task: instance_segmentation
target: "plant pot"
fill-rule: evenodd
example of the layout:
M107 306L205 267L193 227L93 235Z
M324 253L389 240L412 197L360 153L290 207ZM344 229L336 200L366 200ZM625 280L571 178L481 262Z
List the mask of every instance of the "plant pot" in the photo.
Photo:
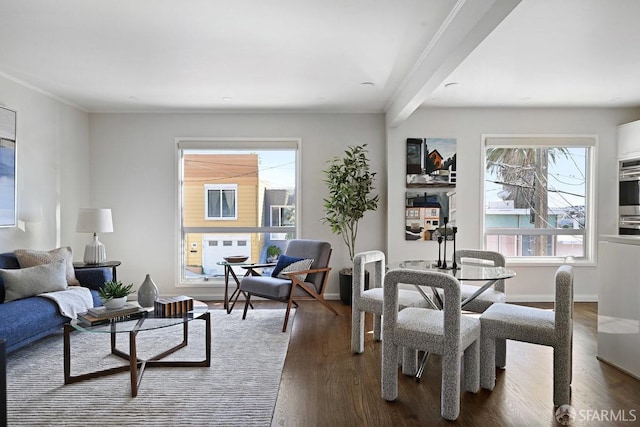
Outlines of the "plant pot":
M108 309L115 309L123 307L127 301L127 297L125 296L123 297L117 298L113 298L109 300L103 300L103 305Z
M340 294L340 298L342 302L346 305L352 305L352 282L353 280L352 269L342 269L339 273ZM365 290L369 289L369 273L367 270L365 273Z

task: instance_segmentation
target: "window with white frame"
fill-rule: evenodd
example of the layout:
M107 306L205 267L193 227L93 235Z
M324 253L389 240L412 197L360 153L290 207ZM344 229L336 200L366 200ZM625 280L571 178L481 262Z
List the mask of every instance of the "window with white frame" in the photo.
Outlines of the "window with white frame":
M300 180L298 166L300 141L296 139L273 140L267 139L202 139L182 138L177 140L179 234L178 249L179 274L177 286L208 286L224 277L224 258L232 256L246 256L249 262L263 263L274 257L268 254L284 252L288 240L296 237L299 211L296 200L297 187ZM233 267L236 274L244 274L246 270L235 271L238 267Z
M237 184L204 184L205 194L205 219L210 220L233 220L237 219Z
M596 140L594 136L483 136L484 150L484 249L497 251L508 257L532 261L592 260L594 243L593 210L593 162Z
M271 205L270 225L273 227L292 227L295 223L295 210L294 206L287 206ZM270 236L272 240L286 240L287 233L271 233Z

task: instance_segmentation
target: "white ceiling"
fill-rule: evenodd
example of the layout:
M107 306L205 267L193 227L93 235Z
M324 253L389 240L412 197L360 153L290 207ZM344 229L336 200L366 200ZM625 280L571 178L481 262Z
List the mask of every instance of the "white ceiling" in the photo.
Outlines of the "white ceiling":
M387 112L392 122L400 120L421 106L640 106L640 25L640 0L405 0L0 0L0 74L38 89L89 112L252 110L298 111Z

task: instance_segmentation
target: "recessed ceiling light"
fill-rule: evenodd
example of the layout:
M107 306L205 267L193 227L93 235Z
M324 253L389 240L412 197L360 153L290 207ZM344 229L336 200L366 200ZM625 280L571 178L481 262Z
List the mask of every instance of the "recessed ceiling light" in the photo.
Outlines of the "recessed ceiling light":
M456 82L449 82L444 85L445 88L451 87L460 84Z
M531 99L531 97L527 97L529 96L525 97L521 97L520 100L523 101L530 101Z
M222 100L225 101L230 101L233 99L230 97L223 97Z
M326 98L324 97L318 97L317 96L316 101L321 102L326 101Z
M360 85L365 86L374 86L375 84L374 82L368 81L363 81L365 82L361 82Z
M132 101L138 101L139 99L138 97L134 96L129 96L128 99Z

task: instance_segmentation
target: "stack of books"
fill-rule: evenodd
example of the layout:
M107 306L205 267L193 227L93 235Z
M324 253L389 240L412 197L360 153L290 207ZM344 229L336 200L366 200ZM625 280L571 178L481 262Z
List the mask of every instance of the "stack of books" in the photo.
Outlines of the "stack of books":
M168 317L185 314L193 310L193 298L182 295L181 296L161 298L154 302L154 312L156 316L163 317Z
M134 303L126 303L123 307L116 309L108 309L104 306L91 308L85 313L78 314L78 319L80 324L86 326L93 326L115 322L139 319L145 315L148 312Z

